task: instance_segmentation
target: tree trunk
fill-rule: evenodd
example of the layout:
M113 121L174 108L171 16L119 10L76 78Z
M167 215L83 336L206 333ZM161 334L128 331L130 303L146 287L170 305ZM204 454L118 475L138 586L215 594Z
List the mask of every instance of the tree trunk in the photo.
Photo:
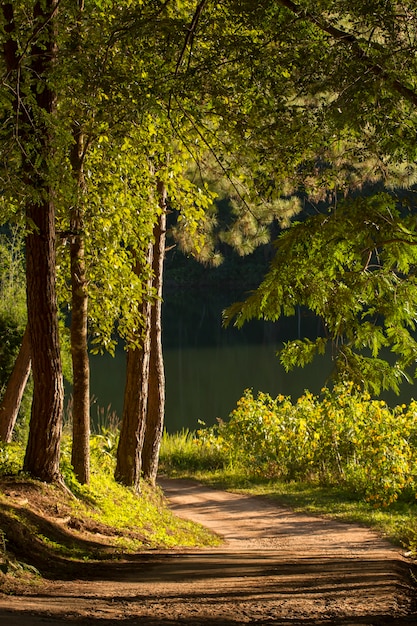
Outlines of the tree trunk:
M146 421L148 387L150 342L150 313L151 305L146 293L142 306L142 314L145 321L145 328L143 332L142 344L141 348L128 348L123 411L115 474L115 479L124 485L133 487L136 491L140 491L140 486L142 459L142 451ZM153 245L149 244L147 257L147 264L152 265ZM137 274L141 275L141 267L137 266L135 270Z
M59 479L60 442L62 427L63 400L64 396L59 341L55 278L55 249L54 206L52 201L47 201L39 205L31 205L26 212L36 230L28 235L26 243L27 273L27 302L31 349L34 389L28 441L23 469L38 478L47 482L51 482Z
M82 206L78 205L71 209L70 222L71 239L70 248L71 290L71 327L70 331L73 378L73 407L72 416L73 424L72 463L76 477L83 484L88 484L90 479L90 373L88 351L88 298L85 262L85 252L83 231ZM74 137L75 141L71 156L71 163L74 176L77 182L80 199L84 188L83 160L84 146L83 136L81 130L74 130Z
M34 4L34 19L44 21L42 42L32 47L32 60L30 70L37 79L33 84L33 96L39 110L44 116L34 115L25 138L36 142L38 162L34 165L26 158L23 165L28 181L34 190L34 198L27 203L26 216L31 229L26 239L26 257L27 303L34 387L29 436L23 469L39 479L49 482L60 479L59 463L64 393L60 352L56 293L55 210L52 191L48 181L49 160L52 148L48 121L56 109L56 98L46 82L51 64L56 56L56 35L53 14L57 7L57 0L47 0Z
M166 189L162 182L158 180L158 189L159 201L162 211L154 228L153 280L153 285L156 292L156 300L152 305L150 318L151 326L150 332L151 338L148 393L148 401L145 433L142 457L142 465L143 477L155 486L157 474L160 448L163 432L165 408L165 377L162 344L162 296L166 230Z
M31 369L31 358L29 329L27 325L24 333L21 346L0 405L0 440L7 443L11 442L14 428L20 407L22 398Z

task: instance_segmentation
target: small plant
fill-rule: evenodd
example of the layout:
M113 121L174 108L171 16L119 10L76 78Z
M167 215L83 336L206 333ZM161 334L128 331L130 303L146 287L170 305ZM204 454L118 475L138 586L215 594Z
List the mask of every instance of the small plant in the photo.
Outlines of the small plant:
M0 531L0 569L1 567L1 563L3 563L6 559L6 538L4 533L1 528Z
M93 430L95 434L101 434L105 431L106 432L118 433L120 426L120 420L118 416L116 411L111 407L111 403L106 407L97 405L97 414L95 422L93 424ZM91 405L96 404L96 399L94 396L91 400Z
M20 471L23 462L24 450L21 444L17 443L9 443L0 442L0 476L15 475Z
M224 466L226 461L224 452L217 434L212 429L202 429L196 432L186 429L178 433L170 434L165 431L162 439L159 468L160 472L174 474L175 472L187 470L191 471L206 470L214 470Z

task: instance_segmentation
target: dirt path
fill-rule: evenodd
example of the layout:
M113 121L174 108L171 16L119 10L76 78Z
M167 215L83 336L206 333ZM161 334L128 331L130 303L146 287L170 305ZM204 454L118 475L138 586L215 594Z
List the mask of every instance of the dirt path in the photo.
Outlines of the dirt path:
M0 596L0 624L6 626L53 626L64 623L104 626L110 624L169 626L174 624L230 626L240 624L308 626L330 624L349 625L417 624L417 615L411 608L410 565L398 550L367 529L352 525L338 523L296 513L268 502L264 499L232 494L207 488L192 481L161 481L175 513L205 524L224 537L225 543L221 548L199 551L184 551L139 555L113 566L98 565L93 580L58 581L49 583L42 592L17 598Z

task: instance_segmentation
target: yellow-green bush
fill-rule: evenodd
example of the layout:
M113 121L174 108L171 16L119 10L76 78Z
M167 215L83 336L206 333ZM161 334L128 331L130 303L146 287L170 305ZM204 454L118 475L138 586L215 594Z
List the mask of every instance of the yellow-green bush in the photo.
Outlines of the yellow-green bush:
M386 505L394 501L403 493L414 493L416 488L417 404L414 400L409 406L401 405L391 409L385 402L372 399L349 384L343 384L331 391L324 389L319 397L307 392L294 403L288 397L278 396L275 400L263 392L254 397L251 390L246 390L227 422L219 422L218 426L198 431L200 445L212 446L221 451L227 462L246 471L250 475L257 475L288 480L311 480L327 484L345 483L354 491L364 494L367 500L379 505Z

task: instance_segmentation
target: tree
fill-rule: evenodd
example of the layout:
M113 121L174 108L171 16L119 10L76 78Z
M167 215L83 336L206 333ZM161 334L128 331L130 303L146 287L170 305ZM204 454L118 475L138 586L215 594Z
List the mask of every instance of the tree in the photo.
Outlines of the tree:
M61 5L61 18L51 1L35 5L35 21L25 22L29 2L2 5L5 20L4 57L10 90L2 94L1 105L7 115L1 161L10 163L24 187L5 185L14 211L25 204L30 228L27 251L34 253L28 263L29 325L35 340L47 331L35 319L34 271L48 278L50 291L43 290L42 303L48 300L51 350L46 351L49 365L37 363L37 372L44 366L60 395L56 349L57 340L53 268L55 204L58 209L63 252L72 250L74 356L78 353L74 391L80 389L80 439L75 435L73 460L81 480L87 479L87 394L86 305L88 296L89 333L96 347L113 349L115 330L128 341L129 351L141 350L142 333L147 324L149 243L160 208L155 200L156 180L151 168L175 154L157 175L166 188L168 204L179 213L182 240L199 257L215 261L221 257L206 246L208 227L216 222L215 211L205 212L213 201L205 182L222 177L233 196L236 225L221 234L222 239L245 253L267 237L272 220L287 221L300 207L295 191L314 199L332 198L367 179L386 179L394 164L408 176L407 164L415 158L415 118L413 30L416 18L414 4L404 0L399 11L397 3L374 0L364 8L360 1L278 2L192 2L91 3L82 13L82 29L79 2ZM136 448L124 452L132 465L119 475L135 484L142 470ZM40 421L42 432L57 435L59 403L45 412L54 413L51 424ZM141 403L147 406L149 389L142 379L131 377L145 394ZM69 263L59 256L61 286L71 273L63 271ZM200 176L192 181L184 175L193 161ZM60 100L57 108L52 86L60 86ZM38 472L32 451L28 465ZM40 396L36 393L35 411L40 412ZM134 433L143 433L137 421L132 427ZM15 29L13 7L20 21ZM59 35L60 57L54 50ZM48 265L40 267L40 259L48 258ZM53 29L60 18L59 33Z
M301 204L291 196L303 185L305 192L320 198L323 184L332 184L335 191L341 186L344 190L367 179L381 178L381 151L374 149L370 132L362 143L358 137L363 121L367 122L366 114L352 123L349 119L353 106L338 120L332 94L337 92L337 80L344 75L328 73L338 53L329 42L329 28L325 28L306 11L299 11L294 22L294 4L263 2L256 5L228 3L209 8L205 2L195 4L173 74L175 81L169 95L168 117L182 122L171 125L196 161L203 181L206 175L204 153L213 156L218 176L225 176L236 200L236 227L222 235L223 240L235 245L242 253L251 251L256 244L268 238L267 227L274 219L285 221L299 209ZM177 228L177 237L187 251L193 250L197 256L215 261L218 257L203 244L198 250L184 220L185 229ZM360 75L367 61L363 53L356 55L356 65L351 64L349 78ZM213 215L202 217L197 228L207 232L206 226L216 221ZM350 163L342 154L342 149L356 150ZM306 51L311 52L312 69L305 66ZM368 158L366 171L359 159ZM338 146L333 139L342 136L343 140ZM327 163L325 167L318 166L320 159ZM366 102L372 101L372 92Z
M155 292L155 298L151 305L150 318L150 356L148 380L147 401L146 421L142 452L142 461L141 466L143 477L154 486L156 482L160 447L162 438L165 414L165 377L162 344L162 312L163 276L165 249L167 200L166 187L160 179L157 183L157 192L161 212L154 227L153 236L153 262L152 266L153 274L152 285Z
M68 233L73 262L73 294L80 297L73 311L74 327L82 328L84 345L77 353L85 365L85 309L86 295L79 286L86 283L86 277L82 277L83 263L79 255L88 243L84 233L79 232L81 225L87 230L85 216L81 214L78 201L81 177L87 153L80 154L80 139L84 138L90 150L94 139L95 151L91 155L93 162L99 151L104 152L105 139L120 147L120 138L132 124L133 112L138 116L138 101L144 111L155 110L161 113L161 103L177 133L190 126L188 117L182 106L174 106L172 95L181 93L187 84L189 72L182 72L183 59L190 47L205 3L200 3L194 13L194 3L185 3L181 11L164 5L157 7L146 4L139 7L121 6L119 11L105 11L88 18L88 38L84 37L81 56L79 42L79 23L80 5L74 2L71 8L63 7L64 16L60 30L60 55L58 61L53 63L56 34L52 27L57 19L54 4L49 15L41 13L35 17L46 17L47 29L39 19L39 29L25 41L11 41L7 54L9 60L16 56L18 48L24 50L24 59L29 52L44 50L44 54L37 54L36 63L44 62L35 70L44 70L49 82L61 85L58 110L51 90L33 89L33 94L42 92L44 100L35 96L30 103L34 111L44 111L51 114L49 118L39 116L39 125L45 132L39 134L44 140L38 142L38 135L32 136L34 153L49 152L47 160L43 153L41 175L45 180L45 194L48 198L49 217L53 208L51 198L63 207L69 202L63 198L74 200L68 226L59 230ZM108 238L104 247L109 257L107 263L101 263L105 271L112 267L111 274L96 281L98 291L90 297L90 318L95 340L107 342L112 345L111 335L117 314L124 308L119 331L125 333L128 326L127 315L129 307L121 303L110 307L103 284L113 287L108 276L114 276L114 267L124 268L123 278L129 274L128 269L119 261L111 267L116 255L128 260L131 239L126 247L126 237L121 237L109 255ZM81 388L83 413L80 423L84 425L79 456L75 450L73 459L80 459L80 478L83 474L86 457L85 434L87 430L85 391L86 367L77 368L76 389ZM171 64L170 81L160 81L160 72L168 57L179 60ZM71 164L76 189L72 193L68 193L71 186L65 176L65 163ZM184 46L180 27L187 23L191 19L191 37L186 37ZM202 131L194 127L193 137L186 137L186 143L190 145ZM53 172L51 166L55 150L55 168L60 156L64 165ZM32 111L30 107L20 109L17 101L12 106L25 114ZM98 199L97 192L89 206L103 202L103 196ZM73 22L66 20L71 10L78 15ZM65 132L73 136L73 147L69 147ZM150 32L154 46L147 54ZM52 148L52 122L57 141ZM94 277L93 263L88 274L88 282ZM191 220L191 232L196 232L194 215ZM82 105L73 93L83 93ZM101 316L93 314L105 302ZM45 106L47 93L51 104L50 111ZM10 29L14 30L13 15L10 19ZM137 75L142 75L144 81L137 83ZM122 115L119 107L123 99L124 109ZM105 181L106 193L109 196L109 184ZM155 23L161 29L154 35ZM76 325L78 313L83 322ZM138 247L131 256L137 259ZM97 229L90 241L97 239ZM32 85L24 92L31 94ZM47 240L55 245L47 232ZM111 176L111 167L104 170ZM98 184L106 178L100 175ZM155 89L156 84L162 85L162 89ZM21 161L25 170L25 156ZM131 323L135 314L132 307ZM74 331L74 348L77 342ZM46 39L49 32L51 44ZM146 250L146 240L141 247ZM170 50L179 53L169 55ZM111 308L112 315L106 315ZM21 157L19 149L15 152Z
M148 388L151 342L151 327L150 322L151 302L150 297L145 296L142 301L143 328L140 333L140 344L128 346L127 356L126 375L122 421L117 452L117 462L115 472L115 480L127 486L131 486L139 492L142 467L142 453L146 423L146 418L148 407ZM146 263L148 268L152 268L153 244L149 242ZM138 263L136 270L138 276L143 276L144 270ZM150 290L153 281L149 275L148 284ZM131 340L137 339L138 332Z
M70 208L70 263L71 285L71 348L73 375L73 405L72 418L73 422L72 463L76 477L83 484L88 484L90 475L89 460L90 414L90 379L88 349L88 295L85 254L85 239L83 235L83 216L84 212L83 195L85 189L84 176L84 138L82 132L75 131L74 143L71 155L71 165L79 190L79 200Z
M296 172L300 192L310 203L325 201L332 209L323 216L323 206L316 208L318 215L294 226L277 241L276 258L258 290L244 302L231 307L226 313L227 321L234 317L238 325L252 317L271 319L292 313L297 304L305 305L323 317L329 335L314 342L290 342L280 354L287 368L306 363L331 341L338 347L335 361L339 374L353 379L377 393L382 388L397 388L400 380L408 377L408 369L417 359L412 334L416 310L414 269L415 219L398 212L400 203L383 196L339 205L340 196L359 189L366 183L409 188L415 181L415 152L416 102L415 27L417 19L415 4L410 2L363 3L359 2L294 2L283 0L275 4L276 29L271 21L269 34L282 44L282 60L288 51L287 44L292 29L291 14L303 31L303 39L296 38L291 63L285 68L289 81L283 96L304 112L307 127L320 133L320 141L313 140L313 159L302 162ZM255 6L251 15L260 15L273 10L270 2ZM380 351L389 347L396 357L392 367ZM289 27L283 38L278 31L284 23Z
M33 172L33 165L28 163L24 168L29 175L34 189L39 195L37 199L29 200L25 214L31 229L26 239L27 288L27 303L34 387L29 436L23 469L46 482L60 479L59 463L63 405L63 385L59 338L55 273L55 210L53 194L48 178L51 143L51 130L48 123L41 118L37 125L37 150L44 163ZM32 88L35 103L40 115L53 116L56 104L56 96L47 82L49 68L56 54L56 36L53 16L57 8L56 0L47 0L44 6L37 2L34 7L35 23L42 23L43 38L33 46L32 53L31 71L44 85L35 82Z
M0 404L0 441L11 442L13 433L20 408L22 399L31 370L31 355L29 333L27 326L22 339L22 343Z
M412 214L401 215L394 197L384 194L344 202L337 208L295 224L276 240L276 253L270 269L259 287L245 302L233 305L226 313L227 322L234 318L237 326L254 317L275 321L282 315L294 315L297 306L304 306L323 319L326 335L313 341L308 339L290 341L280 351L281 360L287 369L306 364L312 360L315 354L323 354L331 344L336 370L335 377L349 380L377 394L383 389L393 388L397 392L401 380L408 377L407 370L417 362L417 343L413 336L417 306L417 286L415 272L417 265L415 218ZM395 358L394 364L388 361L386 352L390 349Z
M30 392L26 394L25 400L21 406L24 392L31 367L29 334L27 324L25 283L24 234L20 226L11 226L0 239L0 313L1 339L0 343L1 377L2 398L0 404L0 440L7 442L11 441L16 422L19 415L23 433L25 429Z
M187 115L203 133L209 144L218 132L227 151L221 152L221 164L228 170L231 156L239 145L242 150L235 162L252 168L253 189L263 198L285 196L301 189L317 198L343 192L354 186L359 187L367 180L387 181L392 164L403 167L403 184L408 184L409 169L414 170L415 145L413 140L416 94L414 88L416 69L414 59L414 34L417 17L414 2L370 2L364 7L363 2L303 1L299 2L266 0L255 4L229 1L212 11L206 10L199 18L200 38L204 31L204 46L199 47L199 37L194 37L187 68L201 92L205 88L206 98L197 106L193 84L181 103ZM217 51L212 50L206 40L216 35ZM211 63L203 54L208 49L212 55ZM227 27L219 29L220 16ZM213 71L209 79L202 68ZM221 129L215 118L221 118Z
M27 305L34 387L29 436L23 468L33 475L46 481L59 479L59 458L63 403L63 388L59 341L55 276L55 215L54 196L49 175L52 158L53 144L52 131L57 99L49 81L52 65L56 56L55 16L57 9L56 0L47 0L43 3L35 2L32 6L31 34L23 55L19 47L19 33L15 25L14 6L10 3L2 4L6 37L3 44L3 57L7 74L6 79L13 97L9 107L13 112L13 120L18 122L11 134L16 137L21 164L19 169L26 193L24 199L28 233L26 240Z
M142 324L128 327L126 335L128 353L123 412L115 475L118 481L139 490L141 476L146 477L151 483L155 482L159 450L164 422L164 375L161 339L161 315L162 279L165 250L165 230L167 202L172 210L177 209L182 219L187 222L189 231L193 232L197 246L203 240L198 232L199 221L213 198L210 192L193 184L184 174L188 156L186 147L168 133L169 126L166 119L153 117L148 120L148 134L147 138L149 149L144 152L148 155L143 164L142 181L143 191L147 190L147 203L154 217L152 238L145 262L137 266L137 275L143 279L148 275L148 288L142 295ZM146 145L146 140L143 136L142 147Z
M86 8L81 1L68 12L67 33L61 44L61 66L57 73L64 87L61 99L61 115L72 135L72 146L63 149L63 158L67 160L74 184L67 180L61 203L60 228L64 238L63 253L69 247L70 265L61 255L60 264L71 278L71 337L73 364L73 436L72 461L77 478L82 482L88 482L89 464L89 365L87 339L88 333L96 349L114 350L116 330L124 338L129 325L139 325L140 312L136 304L142 298L141 277L134 275L133 266L139 267L146 248L147 232L152 230L152 224L144 226L149 217L149 211L143 208L136 178L141 167L136 146L133 150L130 140L141 141L136 130L142 106L148 86L137 80L144 67L144 41L149 29L148 23L155 19L153 7L142 6L138 16L145 34L138 35L135 26L125 29L126 23L133 20L138 8L128 8L122 2L114 12L109 7L98 15L93 6ZM141 210L146 217L137 217ZM74 93L84 95L74 99Z

